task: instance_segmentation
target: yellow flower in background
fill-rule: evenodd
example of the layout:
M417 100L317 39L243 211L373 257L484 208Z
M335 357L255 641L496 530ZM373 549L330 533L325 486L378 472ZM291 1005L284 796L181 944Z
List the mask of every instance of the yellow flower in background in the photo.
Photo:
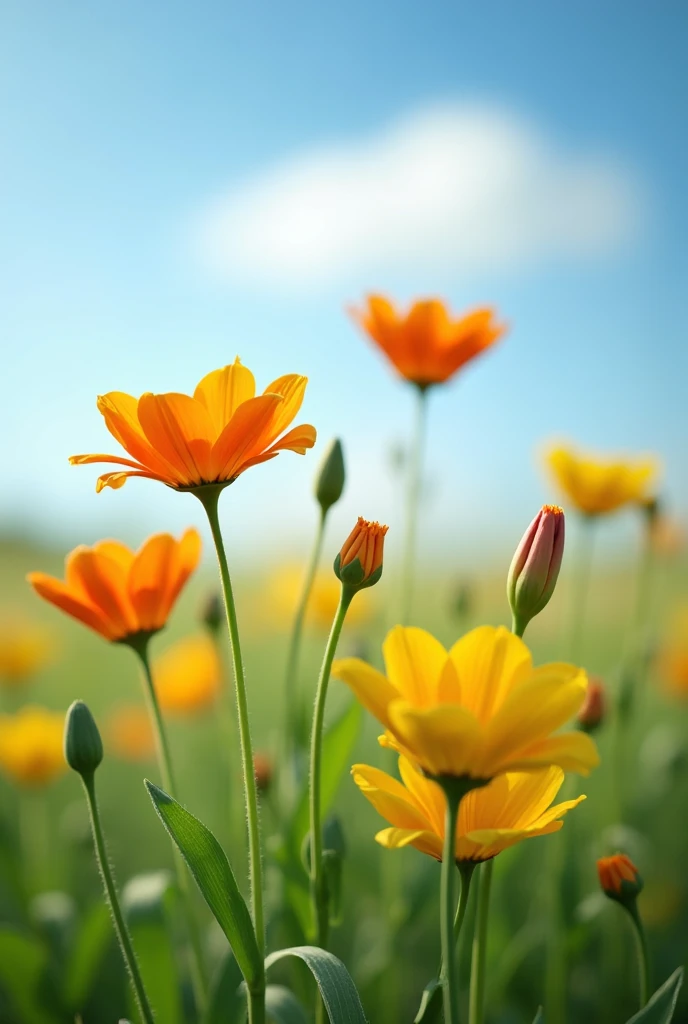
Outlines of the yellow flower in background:
M630 504L643 504L652 497L658 471L658 463L652 459L612 460L589 454L580 454L570 447L558 446L550 449L546 456L546 463L561 491L580 512L587 515L600 515L610 513Z
M106 726L108 746L114 755L123 760L136 762L151 760L155 754L155 738L149 715L142 705L124 705L112 710Z
M485 787L473 790L464 797L460 804L456 844L456 859L462 861L485 861L523 840L558 831L563 825L562 817L583 800L584 796L551 806L564 781L564 772L557 766L530 772L503 774L494 779ZM402 755L399 759L401 782L379 769L360 764L352 768L354 781L373 806L393 826L377 833L375 841L392 850L410 845L438 860L442 859L445 825L446 798L441 787L424 775L416 765Z
M386 727L385 743L418 763L431 776L469 777L486 781L502 773L558 765L563 769L586 774L599 763L596 747L590 737L578 731L561 734L554 733L577 714L586 696L587 680L584 670L561 662L534 668L528 646L505 628L480 627L463 636L448 652L433 636L422 629L397 627L389 633L383 646L386 676L357 657L336 661L331 674L348 684L358 699Z
M165 712L181 714L203 710L212 706L220 690L222 675L222 666L215 645L207 635L201 634L182 639L174 644L155 660L152 669L155 689L161 709Z
M281 567L268 580L268 591L270 602L276 615L285 626L291 626L303 585L304 568L295 564ZM341 584L332 571L321 571L316 574L309 600L306 617L307 621L323 629L329 630L338 607L341 593ZM359 625L370 621L375 613L373 599L369 591L363 590L351 604L347 614L347 626Z
M177 542L170 534L158 534L151 537L135 552L119 542L110 540L101 541L91 548L80 546L69 554L65 563L65 582L37 571L26 578L41 597L111 641L124 642L137 635L156 632L163 628L182 589L197 565L201 554L201 537L195 529L188 529Z
M99 396L97 404L109 431L132 458L103 454L76 455L70 458L71 464L110 463L126 468L103 474L97 481L97 492L105 487L120 488L132 476L157 480L179 490L193 489L209 483L230 484L248 468L273 458L285 449L302 454L315 443L316 430L308 424L297 426L284 433L300 409L308 378L294 374L286 375L275 380L257 397L254 375L237 358L233 364L209 373L198 384L192 396L175 393L158 394L146 393L138 399L119 391Z
M1 617L0 622L0 685L10 688L17 687L25 683L51 661L54 651L54 646L51 634L38 624L13 617Z
M403 378L423 388L435 384L444 383L466 364L495 343L506 330L505 326L497 323L493 309L477 309L457 319L452 319L445 304L437 299L416 301L406 314L398 312L386 297L370 295L365 309L351 311L354 318L383 353Z
M26 705L13 715L0 715L0 768L15 781L28 787L40 787L47 784L67 769L63 751L64 713L54 712L39 706Z

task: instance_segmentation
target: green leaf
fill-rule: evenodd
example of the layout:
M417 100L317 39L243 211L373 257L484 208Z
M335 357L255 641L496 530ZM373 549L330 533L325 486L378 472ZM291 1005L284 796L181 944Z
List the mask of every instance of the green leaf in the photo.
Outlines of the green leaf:
M267 1020L273 1024L307 1024L307 1017L300 1003L289 989L280 985L268 985L266 989L266 1010Z
M636 1014L629 1020L627 1024L668 1024L672 1020L680 989L683 982L684 972L683 967L679 967L670 977L653 995L645 1007Z
M245 988L242 984L242 975L235 958L231 950L227 950L212 978L209 991L208 1008L204 1017L203 1024L245 1024L247 1014L245 992Z
M47 950L41 942L10 927L0 927L0 986L6 995L13 1010L17 1012L23 1024L54 1024L60 1019L49 1012L41 997L48 959ZM55 1007L54 997L49 1002ZM46 993L46 1005L49 997Z
M414 1024L439 1024L442 1018L443 1002L443 987L441 981L436 978L429 982L426 986L422 994L420 1006L414 1019Z
M541 1006L538 1010L535 1018L533 1024L544 1024L545 1021L543 1008Z
M173 896L171 885L171 877L168 872L161 871L135 876L125 886L122 893L122 902L137 958L151 1006L158 1019L171 1024L182 1024L183 1012L180 988L177 978L177 969L172 941L168 907L169 897ZM139 1017L133 1001L130 1005L130 1015L135 1019Z
M165 792L146 780L145 784L163 824L182 854L206 901L227 938L245 980L250 987L262 977L264 969L249 911L238 887L230 865L222 848L209 829Z
M299 958L305 962L315 979L322 997L331 1024L367 1024L367 1020L355 985L344 964L331 953L314 946L299 946L277 951L269 956L265 962L266 970L282 958L292 956Z
M342 775L350 765L351 751L359 733L362 719L362 710L358 702L353 701L340 717L333 723L324 735L323 742L321 784L321 815L324 819L333 801ZM292 832L293 847L298 855L310 825L308 787L305 787L293 819Z
M104 957L114 938L110 915L106 903L98 903L88 913L80 924L77 934L67 965L63 987L64 998L68 1008L76 1014L84 1009L96 980Z

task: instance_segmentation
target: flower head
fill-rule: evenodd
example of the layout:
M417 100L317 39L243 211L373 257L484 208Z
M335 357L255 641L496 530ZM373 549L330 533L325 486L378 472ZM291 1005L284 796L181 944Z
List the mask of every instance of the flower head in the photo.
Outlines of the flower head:
M447 308L441 301L434 299L415 302L406 314L400 314L386 298L374 295L368 297L366 309L352 311L354 318L385 355L402 377L422 388L445 382L467 363L494 344L507 329L496 322L492 309L477 309L458 319L451 319Z
M39 787L47 784L67 769L63 749L64 715L38 706L26 705L13 715L0 715L0 768L18 783L31 787Z
M564 781L564 772L556 766L525 773L507 773L492 780L486 787L472 790L460 802L455 858L459 861L485 861L524 839L556 832L562 827L564 814L584 800L583 796L550 807ZM359 764L352 768L354 780L368 800L391 825L376 835L377 842L390 849L411 845L438 860L442 859L445 824L446 797L441 787L426 776L412 761L403 756L399 758L401 782L377 768Z
M175 643L154 661L153 668L154 685L160 706L163 711L182 714L202 710L212 706L220 689L222 669L215 645L207 635L202 634L185 638Z
M370 522L359 516L356 525L344 544L334 563L335 574L342 583L356 589L369 587L377 583L382 575L384 540L388 527L377 522Z
M22 685L45 666L52 659L53 647L50 634L37 624L12 617L0 621L0 686L12 688Z
M91 548L80 546L70 553L66 560L65 582L37 571L28 575L27 579L39 595L110 641L125 642L139 635L153 633L163 628L183 587L198 564L201 550L201 540L196 530L188 529L178 542L170 534L158 534L151 537L135 552L119 542L110 540L101 541Z
M99 730L91 712L87 705L82 701L76 700L67 711L64 729L64 750L65 758L70 767L79 774L86 777L91 776L103 761L103 745Z
M96 483L98 492L105 487L119 488L132 476L152 478L180 490L194 489L210 483L229 484L248 468L270 459L287 449L302 454L315 443L316 433L312 425L300 425L284 433L300 409L308 378L293 374L280 377L270 384L262 395L256 396L254 375L237 358L233 364L211 372L200 381L192 396L175 393L158 394L146 393L138 399L122 392L112 392L98 397L98 407L110 432L132 458L98 454L71 456L71 464L112 463L125 468L103 474Z
M645 504L651 495L651 490L656 478L658 469L656 462L650 459L626 460L610 460L591 455L580 455L569 447L554 447L547 453L547 464L562 492L579 511L587 515L599 515L613 512L628 504Z
M124 705L115 709L110 715L107 725L107 746L120 759L134 762L150 760L155 755L155 739L149 715L142 705Z
M634 900L642 890L643 882L638 870L628 856L618 853L608 857L600 858L597 862L598 875L601 887L605 894L610 898L625 904Z
M586 672L572 665L556 663L534 668L529 650L523 641L502 627L480 627L463 636L448 652L437 639L422 629L397 627L389 633L383 646L386 676L356 657L336 661L331 674L347 683L361 702L386 727L385 743L413 759L431 777L467 777L486 781L504 772L523 771L552 765L586 774L599 763L596 748L589 736L577 731L554 735L557 730L575 716L583 702L587 686Z
M577 721L580 728L587 732L591 732L598 728L603 721L606 714L607 698L604 684L599 677L590 677L586 696L577 716Z
M542 611L549 601L555 589L563 557L565 532L565 520L563 511L559 506L545 505L534 518L523 537L514 555L509 571L507 583L507 593L511 609L515 619L524 628L530 620Z
M288 564L279 567L270 577L266 590L269 600L269 608L272 622L276 618L282 626L291 627L293 619L303 587L304 570L302 566ZM331 571L321 570L315 574L306 612L306 621L322 629L329 630L338 607L341 594L341 585ZM349 627L367 622L373 614L372 593L361 593L351 605L347 614L347 623ZM261 593L261 606L266 606Z

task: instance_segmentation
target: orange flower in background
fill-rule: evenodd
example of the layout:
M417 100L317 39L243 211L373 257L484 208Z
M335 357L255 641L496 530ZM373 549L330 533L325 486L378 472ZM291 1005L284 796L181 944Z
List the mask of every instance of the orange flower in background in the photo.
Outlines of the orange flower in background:
M212 706L221 687L222 667L215 645L206 634L181 639L154 661L153 668L154 684L160 707L164 712L181 714L203 710Z
M123 760L136 762L151 760L155 753L155 739L149 716L144 707L137 705L124 705L112 711L107 726L108 746L116 756Z
M47 784L67 769L63 751L64 713L54 712L39 706L25 705L14 715L0 715L0 768L18 783L32 787L39 787Z
M688 606L679 608L673 616L670 625L669 631L659 658L659 667L662 680L666 688L671 694L681 697L688 697Z
M97 492L105 487L120 488L131 475L154 479L180 490L193 489L211 483L230 484L246 469L275 457L280 451L290 450L302 455L315 444L316 430L308 424L300 425L283 434L301 408L308 378L294 374L282 376L269 384L262 395L256 396L255 377L237 358L233 364L209 373L198 384L192 396L176 393L157 394L146 393L138 399L121 392L111 392L99 397L97 404L109 431L132 458L103 454L76 455L70 458L71 464L112 463L126 468L103 474L97 481Z
M29 573L27 579L40 596L110 641L125 642L137 635L153 633L163 628L180 592L197 565L201 551L201 539L196 529L188 529L178 541L167 533L153 535L135 552L119 542L110 540L101 541L91 548L80 546L66 557L65 582L40 572Z
M577 509L585 515L598 515L610 513L630 504L645 504L651 497L658 470L658 464L653 459L621 460L611 460L592 455L581 455L569 447L560 446L550 449L546 456L546 463L560 489Z
M0 686L11 688L17 687L25 683L45 666L52 658L54 651L51 634L38 624L12 617L0 620Z
M488 308L475 310L457 319L452 319L445 304L437 299L423 300L414 303L406 314L400 314L387 299L381 296L372 295L367 298L367 306L361 310L351 310L354 318L385 355L403 378L422 388L445 382L467 363L489 348L504 334L506 327L496 322L494 310Z

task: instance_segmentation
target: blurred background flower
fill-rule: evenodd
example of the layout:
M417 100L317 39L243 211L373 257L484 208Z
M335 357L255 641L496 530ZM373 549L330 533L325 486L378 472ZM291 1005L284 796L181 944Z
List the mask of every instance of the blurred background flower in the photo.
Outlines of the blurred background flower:
M67 770L63 749L64 714L33 705L25 705L15 715L0 715L0 767L13 781L28 787L42 787Z
M39 623L0 611L0 685L9 688L19 687L28 682L53 660L55 653L55 639L52 633Z
M161 710L166 713L182 715L207 710L213 706L220 690L222 675L222 668L216 646L206 634L181 638L153 661L153 679Z

